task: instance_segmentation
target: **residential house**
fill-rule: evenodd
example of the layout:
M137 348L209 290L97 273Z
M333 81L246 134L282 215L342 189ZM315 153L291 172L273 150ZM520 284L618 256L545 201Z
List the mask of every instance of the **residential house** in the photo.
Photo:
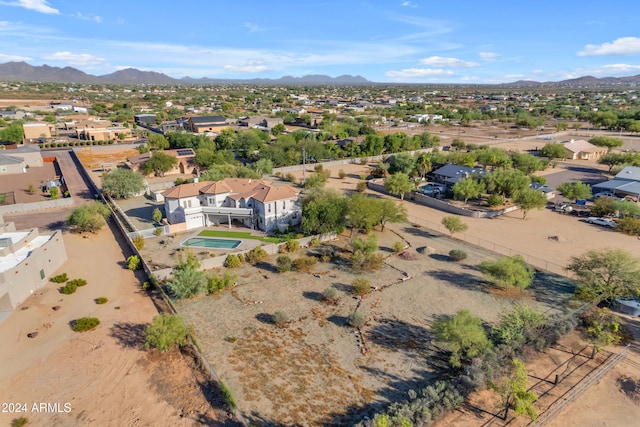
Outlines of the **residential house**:
M187 119L186 127L193 133L208 133L212 132L219 133L223 130L230 127L225 118L221 116L192 116Z
M0 151L0 174L5 175L17 174L22 173L26 173L28 168L33 167L43 167L43 160L40 148L34 145L21 146L7 146L4 150Z
M608 149L605 147L598 147L584 140L571 140L568 142L563 143L566 153L566 158L574 160L596 160L607 153Z
M251 128L264 130L269 131L278 124L283 124L283 118L272 118L261 116L251 116L239 120L239 126L245 126Z
M301 209L299 199L299 190L289 185L274 186L271 181L240 178L226 178L215 182L197 182L179 185L164 192L165 210L169 224L178 226L175 230L186 230L224 223L230 226L234 219L249 228L269 232L275 229L299 224L301 220Z
M25 137L29 142L33 142L41 138L51 138L51 126L49 123L39 122L31 122L22 124Z
M191 148L179 149L163 150L162 153L175 157L177 161L173 169L164 173L165 175L184 174L197 174L197 168L194 162L195 154L194 150ZM139 172L142 164L150 159L152 152L146 152L126 159L125 166L134 171Z
M61 231L56 231L50 234L40 234L36 228L17 232L14 223L6 223L0 215L0 322L6 318L12 311L28 297L47 283L50 276L68 259Z
M156 114L138 114L134 115L134 120L136 124L140 125L147 125L145 126L154 125L156 122L156 118L157 118Z
M624 168L611 180L599 183L592 186L592 193L605 192L609 192L622 197L629 197L633 200L640 200L640 167L632 166L628 166Z
M448 187L452 187L457 182L462 179L474 176L483 176L489 172L481 168L474 168L452 164L446 164L431 173L434 181L444 184Z

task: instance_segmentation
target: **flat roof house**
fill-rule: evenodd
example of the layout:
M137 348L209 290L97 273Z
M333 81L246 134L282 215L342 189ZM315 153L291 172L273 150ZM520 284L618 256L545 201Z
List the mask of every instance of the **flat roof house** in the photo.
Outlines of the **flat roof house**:
M188 118L186 127L194 133L203 133L214 132L218 133L225 129L230 127L225 118L221 116L193 116Z
M593 193L604 192L608 191L621 197L630 196L637 200L640 199L640 167L632 166L627 166L620 171L613 179L593 185L592 188Z

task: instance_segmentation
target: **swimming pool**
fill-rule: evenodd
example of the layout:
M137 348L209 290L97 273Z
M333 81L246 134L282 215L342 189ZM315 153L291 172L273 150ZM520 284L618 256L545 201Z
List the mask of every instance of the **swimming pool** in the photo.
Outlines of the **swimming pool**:
M183 242L182 245L184 247L194 247L212 249L232 249L236 248L241 244L241 240L225 239L214 238L200 237L192 237Z

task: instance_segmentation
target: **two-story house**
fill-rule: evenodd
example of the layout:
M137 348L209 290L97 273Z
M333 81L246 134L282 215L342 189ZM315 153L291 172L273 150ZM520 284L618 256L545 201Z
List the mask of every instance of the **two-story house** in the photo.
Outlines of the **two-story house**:
M242 178L227 178L214 182L197 182L179 185L163 193L166 217L170 225L183 224L185 230L219 224L230 224L235 220L252 229L257 229L268 232L280 227L299 224L301 220L301 209L299 201L299 190L288 185L274 186L271 181Z

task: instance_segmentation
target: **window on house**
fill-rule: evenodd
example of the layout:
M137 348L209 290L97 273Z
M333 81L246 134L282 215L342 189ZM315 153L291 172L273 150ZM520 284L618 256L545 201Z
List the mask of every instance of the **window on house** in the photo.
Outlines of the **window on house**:
M285 209L286 209L286 201L283 201L282 208Z
M271 204L266 205L268 206L268 211L270 214L271 210Z

